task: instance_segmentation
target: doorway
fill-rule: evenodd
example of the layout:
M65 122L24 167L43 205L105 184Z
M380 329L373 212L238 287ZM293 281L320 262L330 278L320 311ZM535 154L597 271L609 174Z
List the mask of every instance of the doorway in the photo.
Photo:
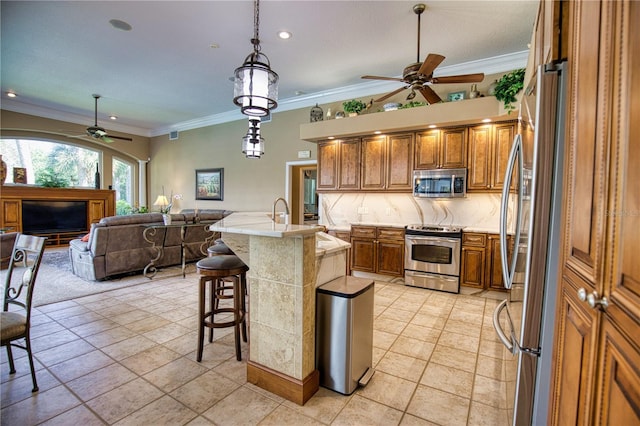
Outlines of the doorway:
M318 210L317 177L317 166L316 161L306 161L304 162L293 162L287 163L287 186L288 198L291 210L290 219L290 224L301 224L312 225L318 223Z

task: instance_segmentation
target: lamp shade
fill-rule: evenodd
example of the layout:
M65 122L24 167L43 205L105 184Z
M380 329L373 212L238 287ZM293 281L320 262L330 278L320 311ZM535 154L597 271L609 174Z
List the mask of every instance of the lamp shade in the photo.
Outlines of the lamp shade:
M254 117L261 117L268 116L271 109L277 108L278 88L278 74L271 70L268 58L260 52L253 51L245 60L242 66L238 67L235 71L234 88L234 103L241 108L241 112L246 115Z
M248 132L243 138L242 147L242 151L246 156L247 158L254 159L259 159L264 153L264 140L260 134L260 118L253 118L249 120L250 124Z
M166 206L169 204L168 200L165 195L158 195L154 203L155 206Z

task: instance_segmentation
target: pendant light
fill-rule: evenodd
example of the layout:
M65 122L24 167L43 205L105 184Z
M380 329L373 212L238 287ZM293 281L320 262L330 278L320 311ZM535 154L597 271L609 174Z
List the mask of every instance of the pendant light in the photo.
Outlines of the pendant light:
M264 140L260 134L260 118L253 117L249 119L249 129L247 133L243 138L242 147L242 151L246 156L246 158L253 159L260 159L264 152Z
M241 108L241 112L246 115L253 117L264 117L269 115L271 109L277 108L278 86L278 74L271 70L269 59L261 51L259 36L259 0L254 0L254 36L251 40L253 47L253 52L247 56L243 64L235 70L234 89L234 103Z

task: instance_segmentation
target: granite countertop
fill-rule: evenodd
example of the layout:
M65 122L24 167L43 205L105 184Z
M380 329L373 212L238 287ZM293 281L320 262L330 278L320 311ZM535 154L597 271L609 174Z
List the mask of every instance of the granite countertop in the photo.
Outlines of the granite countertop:
M271 213L263 212L237 212L227 216L218 222L210 226L210 230L225 233L230 233L274 237L279 238L316 233L323 230L324 227L317 225L293 225L282 223L275 223L271 218Z

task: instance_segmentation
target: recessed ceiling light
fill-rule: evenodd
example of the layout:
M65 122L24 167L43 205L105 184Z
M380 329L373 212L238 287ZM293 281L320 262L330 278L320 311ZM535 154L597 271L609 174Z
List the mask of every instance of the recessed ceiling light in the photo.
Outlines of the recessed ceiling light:
M297 90L294 92L296 96L299 96L305 94L305 92L301 90Z
M112 120L117 120L117 116L113 115L111 115L108 117Z
M488 123L492 121L490 118L486 118L481 121L484 123Z
M124 31L130 31L132 30L132 26L128 23L124 21L117 19L112 19L108 22L115 28Z
M17 94L13 92L6 92L7 97L13 98L17 97Z
M376 131L373 133L378 135L382 133L381 131Z
M217 43L213 42L210 44L210 48L215 49L219 48L221 46Z
M332 136L330 136L329 135L328 139L332 140L336 138Z
M278 37L281 39L287 39L291 38L292 34L290 32L282 30L278 32Z
M427 126L432 129L438 127L436 125L432 124L432 125Z

